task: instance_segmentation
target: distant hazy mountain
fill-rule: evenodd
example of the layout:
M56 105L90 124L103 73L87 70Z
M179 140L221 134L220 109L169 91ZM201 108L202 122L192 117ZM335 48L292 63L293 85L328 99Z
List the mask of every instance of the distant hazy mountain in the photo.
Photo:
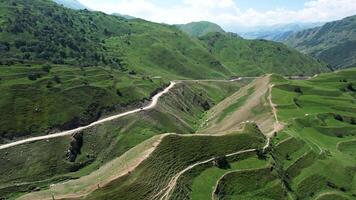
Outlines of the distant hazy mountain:
M205 34L214 32L218 32L222 33L225 32L220 26L214 23L205 21L202 21L198 22L193 22L186 24L177 25L179 28L181 30L189 35L196 37L200 37L205 35Z
M248 39L263 39L275 41L282 41L284 40L292 34L298 31L299 31L324 25L322 24L324 23L296 23L292 24L285 24L269 26L259 27L253 28L249 31L238 32L241 37Z
M79 10L87 9L88 8L79 2L80 1L74 0L52 0L55 2L68 8Z
M112 15L122 17L128 19L135 19L137 18L129 15L126 15L118 13L112 13Z
M288 38L285 42L286 44L299 50L304 53L311 55L324 61L328 63L333 69L347 67L356 64L356 15L354 16L348 17L338 21L327 23L324 26L306 30L295 33L288 37Z

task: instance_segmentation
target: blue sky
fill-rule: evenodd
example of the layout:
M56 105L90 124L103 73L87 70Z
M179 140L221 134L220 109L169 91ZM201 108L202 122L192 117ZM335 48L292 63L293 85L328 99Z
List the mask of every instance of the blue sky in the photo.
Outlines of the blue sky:
M319 22L330 21L340 19L344 17L356 14L356 0L78 0L82 3L92 9L102 11L109 14L114 12L118 13L131 15L137 17L156 22L172 24L188 23L194 21L210 21L218 24L228 31L235 31L244 27L268 26L277 24Z

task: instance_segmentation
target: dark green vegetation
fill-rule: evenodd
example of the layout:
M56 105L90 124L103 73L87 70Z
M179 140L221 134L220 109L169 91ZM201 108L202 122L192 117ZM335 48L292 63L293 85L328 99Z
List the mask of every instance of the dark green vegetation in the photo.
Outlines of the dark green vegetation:
M209 33L213 33L218 32L222 33L226 32L218 25L210 22L204 21L200 21L202 22L192 22L187 24L177 25L178 28L189 35L195 37L200 37L205 35Z
M301 54L295 50L289 48L282 44L264 40L245 40L234 34L230 33L211 33L199 38L214 56L218 59L233 72L239 75L261 75L267 73L276 73L285 75L294 74L313 74L328 71L324 64L316 61L312 58Z
M277 106L279 119L288 123L287 127L274 139L274 147L272 153L274 159L281 178L293 196L299 199L313 199L320 196L320 199L327 199L332 196L335 199L356 198L356 162L354 153L356 148L355 144L356 128L356 106L355 101L356 93L354 89L356 82L356 69L351 69L333 73L320 75L310 80L300 81L288 81L275 77L273 78L276 85L273 90L273 101Z
M289 37L284 41L286 44L299 50L302 52L310 55L326 62L334 69L349 67L356 64L356 16L351 16L338 21L327 23L323 26L298 32L294 34Z
M67 158L67 150L76 145L71 144L72 137L64 137L55 139L40 141L14 147L0 151L0 196L11 197L28 192L38 187L44 189L51 183L83 176L97 169L107 162L121 155L128 150L145 140L155 135L168 132L183 133L193 133L199 126L199 122L202 115L209 106L212 106L222 99L234 92L245 83L231 82L206 82L198 83L193 82L189 83L181 83L174 87L171 92L163 96L160 100L156 108L131 115L98 126L84 131L82 135L82 144L78 154L74 162L70 162ZM17 166L22 166L20 170Z
M1 12L0 19L0 56L2 64L45 62L85 66L92 66L103 65L118 69L135 73L144 72L151 75L173 77L181 76L194 78L221 77L229 75L229 71L222 66L199 42L191 38L173 26L153 23L138 19L131 20L98 12L92 12L85 10L78 11L64 8L49 0L35 0L30 3L24 0L16 1L0 1Z
M242 133L233 134L224 136L188 136L170 135L164 138L161 143L149 158L131 173L125 177L118 179L106 187L98 189L85 199L147 199L152 197L165 187L173 176L190 165L194 163L241 150L255 148L259 148L263 146L265 142L264 137L258 129L252 127L247 129ZM185 199L185 193L178 193L175 199Z

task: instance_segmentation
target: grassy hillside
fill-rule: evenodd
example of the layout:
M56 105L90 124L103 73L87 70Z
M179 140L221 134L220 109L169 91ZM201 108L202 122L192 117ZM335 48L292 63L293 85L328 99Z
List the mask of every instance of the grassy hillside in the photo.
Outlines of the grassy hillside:
M85 10L79 11L64 8L50 0L20 1L10 1L0 1L0 87L4 96L0 101L0 106L3 111L1 115L0 142L2 143L20 136L43 135L54 129L67 129L90 123L104 115L117 112L130 105L137 105L148 99L153 92L162 87L171 79L194 78L223 78L229 76L230 72L201 45L198 40L191 38L173 26L157 24L141 20L127 20L123 18Z
M167 80L157 79L140 74L131 74L107 67L88 67L82 68L70 66L44 64L46 65L22 65L4 66L0 67L0 86L2 93L2 97L0 100L0 107L3 112L0 115L0 143L20 137L43 135L51 131L69 129L87 124L103 116L127 109L127 105L137 106L145 102L158 88L165 87Z
M89 129L82 132L82 146L79 147L80 151L73 162L69 161L66 154L72 143L73 138L69 136L55 139L40 141L23 145L0 151L0 161L1 169L0 196L15 196L21 193L32 191L37 187L43 189L47 188L49 184L73 178L77 178L96 170L104 164L118 157L143 141L161 133L173 132L178 133L194 133L198 128L203 114L208 108L235 91L245 83L233 82L206 82L198 83L192 82L190 83L182 83L173 88L171 92L163 96L158 105L155 109L134 114ZM20 170L16 166L23 166Z
M205 21L201 21L199 22L193 22L186 24L178 25L176 26L180 28L179 29L191 36L196 37L200 37L205 35L208 33L213 33L218 32L222 33L226 32L218 25L210 22Z
M303 55L295 50L289 48L282 44L263 40L245 40L234 34L230 33L211 33L199 38L206 46L211 54L218 58L224 65L237 75L261 75L267 73L277 73L285 75L296 74L313 74L328 71L324 64L319 62L308 56Z
M348 67L356 63L356 16L351 16L338 21L327 23L324 26L306 30L293 34L284 41L286 44L314 57L318 58L326 62L334 69Z
M50 62L60 64L87 66L105 65L125 71L145 72L147 74L192 77L224 77L230 73L212 56L207 51L199 42L189 37L174 26L153 23L138 19L130 20L120 17L97 12L92 12L85 10L78 11L64 8L49 0L39 0L31 1L31 4L24 0L18 1L1 1L0 30L0 56L2 64L24 63L37 63ZM201 74L202 70L206 73Z

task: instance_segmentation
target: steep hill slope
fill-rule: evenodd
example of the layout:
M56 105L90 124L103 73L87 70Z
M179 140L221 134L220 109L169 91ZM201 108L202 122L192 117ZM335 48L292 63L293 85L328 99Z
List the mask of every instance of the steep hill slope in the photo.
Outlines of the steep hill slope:
M325 23L294 23L292 24L284 24L269 26L255 28L254 30L242 32L237 32L238 34L244 38L249 39L263 39L275 41L279 42L284 40L294 33L300 31L307 29L313 28L319 26L321 26Z
M328 71L328 70L323 63L318 62L312 58L304 55L295 50L289 48L282 44L274 42L262 40L245 40L235 34L229 33L211 33L199 38L204 43L211 53L221 61L225 66L238 75L259 75L267 73L277 73L286 75L295 74L313 74Z
M52 139L34 142L12 147L10 149L0 150L0 163L1 167L0 188L0 196L3 197L15 196L21 193L27 193L29 189L39 187L44 189L51 183L55 183L69 179L84 176L95 170L104 164L118 157L145 140L162 133L192 133L196 131L198 127L203 113L212 106L244 85L244 81L240 82L227 82L185 82L177 84L171 91L162 97L154 109L140 112L87 129L76 135L80 140L76 139L72 136L68 136ZM77 153L73 160L69 160L67 156L68 149L77 144L75 141L81 141L81 145L77 146ZM79 192L74 188L70 189L72 191L61 190L61 184L58 184L60 192ZM15 166L24 166L20 169ZM80 183L76 188L81 187Z
M318 58L326 62L334 69L342 68L350 66L356 64L356 16L351 16L338 21L328 23L323 26L298 32L292 35L285 40L284 43L314 57Z
M225 32L220 26L214 23L205 21L200 21L202 22L192 22L187 24L177 25L179 28L181 30L191 36L195 37L199 37L203 36L208 33L221 32L221 33Z
M142 20L130 20L98 12L92 12L85 10L78 11L64 8L49 0L35 0L30 2L23 0L18 1L1 1L0 40L0 57L3 64L43 62L87 66L106 65L124 70L132 70L136 72L143 72L147 74L192 77L223 77L230 74L199 42L183 33L173 26L153 23Z

